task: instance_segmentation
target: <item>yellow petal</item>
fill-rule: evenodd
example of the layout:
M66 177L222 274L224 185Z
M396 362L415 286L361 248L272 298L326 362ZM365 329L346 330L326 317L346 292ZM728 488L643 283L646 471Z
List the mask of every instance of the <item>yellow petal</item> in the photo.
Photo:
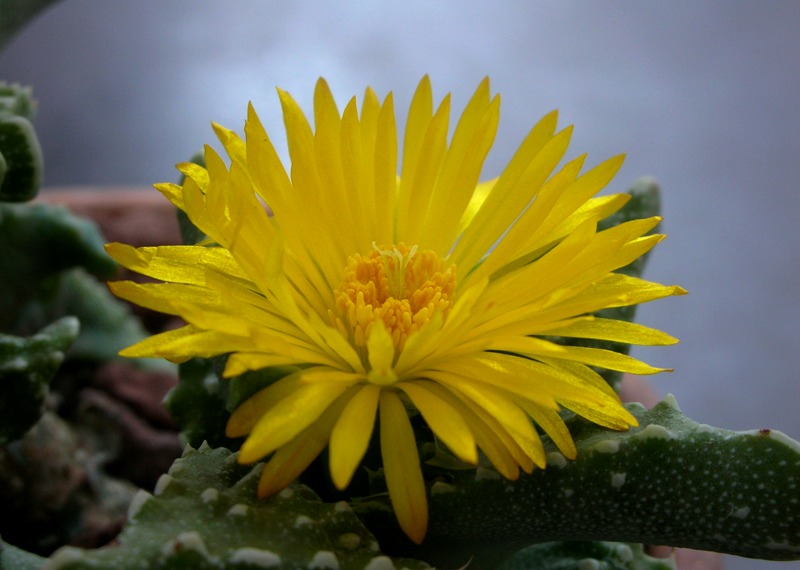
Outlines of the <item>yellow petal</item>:
M422 415L428 425L437 437L461 460L473 464L477 464L478 459L475 440L469 426L458 411L432 392L426 389L427 382L415 381L417 382L401 382L397 386L405 392Z
M500 105L499 95L490 101L489 96L489 82L487 77L481 83L459 119L433 190L429 207L427 211L420 240L440 255L445 256L456 241L458 225L464 211L467 207L478 183L482 167L494 139L499 121Z
M239 459L243 463L253 462L271 453L294 438L304 429L317 420L333 401L347 389L347 385L340 383L315 383L302 386L275 404L258 420L241 449Z
M219 332L203 330L191 325L183 327L154 335L120 351L120 356L131 357L162 357L174 362L182 362L194 356L209 357L223 353L247 348L250 343L249 339L224 334Z
M259 498L269 497L283 489L296 480L323 450L327 442L328 429L319 421L311 425L293 440L276 451L263 468L259 481L257 493Z
M526 466L530 461L502 428L483 411L479 409L473 410L472 406L462 400L443 386L433 382L425 382L426 389L435 394L450 407L458 412L465 419L474 435L477 444L497 471L510 480L516 480L519 475L519 465L515 459L516 452Z
M480 273L490 275L506 264L520 257L531 249L531 234L536 231L543 218L552 206L561 196L561 191L577 177L583 164L585 154L567 163L563 168L544 184L534 203L527 209L522 214L503 238L489 254L479 269Z
M568 347L566 355L562 357L592 366L630 373L647 375L667 371L671 371L671 369L653 367L632 357L610 350L581 347Z
M268 497L281 490L293 482L310 464L322 451L329 440L334 423L349 399L347 392L334 402L322 415L319 419L304 430L290 442L282 447L274 454L263 468L259 482L258 491L259 497Z
M504 172L472 222L465 230L453 252L453 261L459 266L468 270L474 267L511 225L529 204L565 154L573 130L569 127L551 137L546 137L546 141L541 147L531 146L532 154L518 178L512 182L509 168ZM542 125L550 128L550 123L546 122Z
M559 413L550 409L542 408L528 401L522 400L518 403L545 432L557 446L563 455L569 459L575 459L577 455L577 450L571 435Z
M553 328L546 331L548 335L606 340L639 345L669 345L677 343L677 339L661 331L631 322L600 318L586 318L571 323L565 326Z
M191 162L183 162L176 165L177 170L185 177L192 180L204 194L209 184L209 174L205 167ZM164 183L164 185L169 185L168 183Z
M638 425L636 418L621 405L609 405L603 406L591 405L587 405L583 402L570 399L565 399L559 401L564 407L571 410L590 421L604 427L617 430L625 430L632 426Z
M458 395L462 395L484 410L503 427L529 459L541 467L546 464L544 450L529 418L503 390L474 381L468 381L464 378L446 374L437 374L437 380L446 385L448 389Z
M428 518L426 489L421 470L414 434L405 409L399 397L393 392L383 391L380 397L380 436L383 465L391 503L401 528L414 543L421 543L427 530Z
M334 483L340 491L348 486L358 466L367 450L373 430L381 390L378 386L367 384L360 388L344 408L334 426L330 437L330 472Z
M537 228L530 238L528 247L535 248L537 242L546 241L546 235L566 220L592 197L603 189L613 178L621 167L624 160L624 155L618 155L603 162L588 171L558 193L558 198L549 209L541 205L541 211L535 204L531 207L537 209L537 216L533 216L530 222L531 226Z
M393 364L395 352L395 347L391 336L381 320L377 320L372 325L368 333L367 346L370 369L368 375L370 382L379 385L387 385L392 384L397 380L397 376L393 368Z
M212 121L212 127L229 157L234 161L242 165L246 164L246 145L236 133Z
M394 236L394 217L397 186L397 174L398 152L397 129L391 92L386 98L379 112L373 159L374 163L376 217L375 222L376 234L374 238L377 243L392 243Z
M474 356L446 361L437 366L438 370L431 370L427 372L427 376L436 381L451 382L448 378L457 376L469 382L478 382L489 391L494 387L503 391L512 393L517 397L528 399L543 407L558 409L552 391L548 389L548 383L552 383L552 377L548 375L538 374L534 370L517 367L498 365L487 359Z
M491 192L498 179L494 179L478 183L463 214L458 227L458 233L461 234L465 228L469 225Z
M678 286L666 286L622 274L612 273L576 294L537 312L539 317L544 323L594 312L602 309L626 306L643 303L670 296L685 295L686 291Z
M392 241L398 243L401 238L408 239L412 237L405 232L411 214L410 206L416 198L411 192L414 177L425 139L433 113L432 91L429 77L425 75L421 80L415 92L409 109L404 136L402 157L401 174L398 191L396 212L395 233Z
M241 269L229 252L223 248L215 247L182 246L134 247L119 243L109 243L105 247L107 253L117 262L129 269L158 280L200 285L206 284L206 272L210 269L218 271L231 279L245 279L246 275Z
M256 371L267 367L305 364L309 364L309 359L295 357L285 354L275 354L241 351L237 351L229 356L227 360L222 374L223 378L232 378L249 371ZM329 362L318 362L318 364L329 364Z
M449 121L450 99L449 94L444 99L428 124L422 143L415 151L417 155L413 170L409 171L405 159L403 165L398 193L397 216L397 242L404 240L410 243L419 243L422 235L424 221L447 148L447 139Z
M493 415L470 399L454 390L450 386L442 385L445 392L451 393L461 401L480 421L476 424L486 426L489 437L484 441L478 443L495 466L505 477L511 480L517 480L520 467L527 473L533 472L534 463L530 456L525 452L515 438ZM489 451L493 451L498 455L493 458ZM476 435L481 434L476 429ZM489 442L489 447L484 445ZM507 464L510 458L511 464Z
M226 428L226 435L231 438L240 437L248 434L258 422L276 403L290 395L301 387L300 371L288 375L256 393L236 408L229 418Z
M185 212L185 207L183 195L183 188L177 184L171 183L160 183L154 184L154 188L160 192L165 197L177 208Z
M501 345L503 350L532 357L542 356L578 362L607 369L637 374L653 374L669 370L650 366L632 357L609 350L583 347L559 345L545 340L531 337L509 337L497 342L496 350Z

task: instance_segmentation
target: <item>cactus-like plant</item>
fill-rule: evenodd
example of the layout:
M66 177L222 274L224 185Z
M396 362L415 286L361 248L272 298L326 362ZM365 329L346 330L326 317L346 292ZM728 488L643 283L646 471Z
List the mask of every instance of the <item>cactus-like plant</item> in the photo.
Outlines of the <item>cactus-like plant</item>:
M668 545L725 552L753 558L791 560L800 558L800 443L779 432L768 430L734 432L696 423L682 414L671 396L649 411L637 404L628 405L640 424L625 433L601 429L575 417L568 422L578 448L578 459L568 462L548 440L548 467L509 483L490 471L453 471L432 485L430 540L418 548L404 543L400 548L406 553L438 565L465 563L472 557L471 569L494 568L524 546L556 540L604 540ZM391 516L372 502L360 507L369 525L386 548L400 532L376 530L393 528Z
M31 95L31 88L0 82L0 202L21 202L29 200L35 196L41 184L43 172L43 160L40 144L32 124L35 108Z
M599 541L567 541L538 544L523 550L502 566L501 570L674 570L675 566L672 559L660 559L651 557L646 554L642 545Z
M41 416L50 381L63 360L66 351L78 335L80 322L73 317L64 317L29 338L0 334L0 446L23 435Z
M575 417L569 423L580 453L577 461L567 461L549 440L545 441L550 466L511 483L489 468L465 471L442 470L429 486L431 517L428 540L416 548L403 539L383 493L355 501L355 512L346 502L322 503L310 489L297 485L270 499L256 500L255 489L262 465L247 467L236 464L234 454L223 448L188 448L157 485L154 495L141 491L132 504L128 528L119 538L120 546L97 551L64 548L43 567L49 570L81 570L93 568L245 568L248 560L255 567L298 568L426 568L426 563L410 561L409 556L445 569L468 564L469 569L578 568L590 558L597 561L593 568L671 568L669 561L651 559L630 543L655 542L778 560L798 558L800 544L800 444L775 431L733 432L695 423L682 414L671 396L651 410L629 405L641 425L628 432L610 432ZM386 558L370 533L375 533L383 549L401 558Z
M0 291L0 330L14 330L22 327L27 305L34 299L46 297L48 293L55 297L58 276L64 271L76 267L81 267L96 277L107 278L117 273L117 266L102 250L103 238L95 224L88 220L76 217L63 207L40 203L28 204L0 204L0 273L3 277L3 287Z
M40 570L47 559L18 548L12 545L4 543L0 536L0 570Z
M327 570L348 569L385 570L392 568L414 570L429 568L427 564L409 559L391 559L381 553L380 547L346 502L325 504L307 487L296 485L267 501L256 500L256 488L261 465L246 467L239 465L230 450L202 445L198 450L187 446L183 455L159 481L153 495L141 490L131 504L129 525L118 538L119 546L93 551L87 551L68 547L59 551L44 565L43 570L135 569L152 568L175 570L282 568Z

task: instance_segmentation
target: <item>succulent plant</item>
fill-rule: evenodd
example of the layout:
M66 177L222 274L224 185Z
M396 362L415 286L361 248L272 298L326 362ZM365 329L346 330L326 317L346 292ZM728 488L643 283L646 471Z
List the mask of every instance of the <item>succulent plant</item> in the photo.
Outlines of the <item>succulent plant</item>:
M96 277L107 278L117 273L117 266L103 251L104 239L91 221L74 216L63 207L40 203L28 204L0 204L0 275L4 276L3 287L0 291L0 330L18 330L25 309L30 301L57 288L57 278L63 271L76 267L82 267Z
M94 568L236 568L259 567L294 568L425 568L427 562L444 569L468 564L470 569L561 568L672 568L670 561L651 559L635 543L663 543L776 560L796 558L800 552L800 444L775 431L733 432L695 423L682 415L671 397L648 411L638 405L629 405L641 426L628 432L611 432L576 418L569 421L579 450L578 460L569 462L546 439L549 467L510 483L488 468L458 472L442 470L430 485L431 524L428 539L418 548L402 540L383 493L353 502L324 503L309 489L299 484L272 498L258 501L254 495L261 464L245 467L235 462L236 455L224 448L187 447L183 455L159 481L153 495L141 490L132 503L127 529L119 536L119 546L93 551L65 548L54 555L44 569L74 570ZM379 539L382 548L399 558L382 555L372 533Z
M431 486L429 541L416 548L408 544L397 545L403 552L438 565L464 564L474 555L469 569L494 568L525 546L557 540L602 540L678 546L773 560L790 560L800 558L800 444L780 432L767 430L735 432L697 423L684 416L671 396L650 410L634 403L627 406L639 421L639 426L623 433L604 430L575 417L568 422L578 449L578 459L568 462L549 441L545 441L549 467L509 483L488 470L450 471ZM382 500L355 507L387 550L394 551L389 545L398 534Z
M73 317L64 317L28 338L0 334L0 445L19 438L38 421L44 410L44 403L50 381L62 362L66 351L78 335L80 322Z
M654 558L646 554L642 545L599 541L566 541L538 544L525 549L503 564L501 570L673 570L675 566L672 560Z
M387 570L391 568L414 570L429 568L428 564L408 559L391 559L381 553L378 544L345 502L325 504L307 487L295 485L269 500L256 500L256 488L261 465L246 467L239 465L234 454L226 449L204 445L197 449L187 446L183 455L159 481L153 494L141 491L135 496L130 508L129 524L118 538L119 546L89 551L66 547L57 552L42 568L47 570L120 569L158 568L165 569L252 569L257 568L348 569Z
M4 543L0 536L0 570L39 570L45 562L45 558L39 556L18 548L12 545Z
M31 95L31 89L15 84L0 83L0 201L20 202L29 200L35 196L41 184L43 172L43 159L40 144L32 124L35 108Z

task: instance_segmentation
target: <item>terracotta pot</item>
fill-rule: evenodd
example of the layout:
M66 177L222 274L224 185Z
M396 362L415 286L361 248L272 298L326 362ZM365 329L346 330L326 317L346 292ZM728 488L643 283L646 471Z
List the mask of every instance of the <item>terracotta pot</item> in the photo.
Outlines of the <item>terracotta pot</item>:
M74 213L95 220L104 236L110 241L117 241L137 246L154 245L179 244L181 240L174 208L155 188L130 187L65 187L44 189L36 200L49 203L64 205Z

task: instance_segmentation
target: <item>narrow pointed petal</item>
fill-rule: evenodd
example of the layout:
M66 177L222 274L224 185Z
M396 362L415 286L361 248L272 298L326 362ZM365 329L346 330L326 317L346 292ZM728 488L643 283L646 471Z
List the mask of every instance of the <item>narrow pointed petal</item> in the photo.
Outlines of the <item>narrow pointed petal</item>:
M394 392L384 391L380 398L380 414L381 448L386 481L392 505L401 527L411 540L418 544L422 542L427 528L428 519L426 490L422 474L413 431L403 404Z
M380 388L370 384L362 386L343 409L332 431L330 441L330 472L334 483L338 489L345 489L349 484L358 466L367 450L373 431L380 393Z
M322 451L328 443L335 422L348 400L346 393L341 397L324 412L317 422L312 424L304 430L294 439L275 453L263 468L259 482L258 491L258 497L268 497L283 489L294 481L311 463Z
M344 383L315 383L302 386L272 406L256 423L240 451L239 460L243 463L251 463L271 453L294 438L305 428L316 421L329 405L348 388Z
M418 409L429 426L437 437L461 460L473 464L477 464L478 459L475 441L471 429L459 412L435 394L426 389L427 383L419 382L406 382L398 385L409 397L414 405Z

